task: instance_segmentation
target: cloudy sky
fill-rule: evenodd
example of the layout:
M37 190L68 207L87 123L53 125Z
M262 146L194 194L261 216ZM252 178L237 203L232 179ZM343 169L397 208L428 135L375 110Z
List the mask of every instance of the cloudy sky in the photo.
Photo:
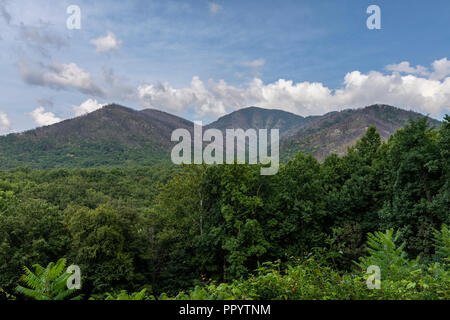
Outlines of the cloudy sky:
M53 123L92 111L107 103L116 102L136 109L156 108L194 120L211 121L226 113L250 105L281 109L305 116L350 108L358 108L377 103L384 103L421 112L439 118L450 111L450 54L449 1L374 1L298 1L229 0L161 1L92 1L0 0L0 134L15 132ZM366 27L367 7L376 3L381 9L381 30L370 30ZM67 9L71 4L80 7L81 29L67 29Z

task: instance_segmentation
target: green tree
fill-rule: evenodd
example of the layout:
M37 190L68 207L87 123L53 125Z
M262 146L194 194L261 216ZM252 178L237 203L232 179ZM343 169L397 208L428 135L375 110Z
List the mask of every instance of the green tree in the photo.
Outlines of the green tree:
M206 195L202 185L205 173L205 167L194 165L184 167L180 172L175 173L166 185L162 186L154 204L148 214L151 226L150 245L153 255L153 264L152 281L157 291L162 285L167 290L176 290L191 286L194 278L198 276L198 267L193 264L196 237L201 236L205 231L205 218L206 212L204 199Z
M83 270L84 278L84 292L92 292L97 293L112 289L132 288L139 282L144 282L148 278L143 274L150 268L151 258L148 247L148 226L144 219L133 210L128 208L114 208L107 205L103 205L95 209L89 209L85 207L67 207L66 212L66 224L71 236L71 245L70 258Z
M204 273L224 280L228 280L248 275L249 271L255 268L259 259L266 253L268 245L262 224L264 220L263 201L264 187L266 178L260 175L259 166L233 164L211 167L207 170L203 186L203 191L205 195L204 204L207 209L208 213L205 217L204 232L197 239L197 253L194 261L199 263Z
M272 258L280 258L280 251L287 257L294 256L301 256L309 251L312 247L325 245L326 233L332 225L334 217L325 210L325 192L320 164L311 155L298 154L295 158L288 162L274 178L271 195L267 201L267 219L265 233L273 247Z
M401 231L402 235L402 240L408 242L408 250L412 257L422 253L425 258L429 258L433 252L433 229L438 227L448 219L448 210L436 209L436 196L442 191L443 181L443 169L441 163L441 154L438 144L438 132L429 127L428 119L424 117L410 123L402 129L398 130L390 139L387 152L388 196L382 209L379 214L384 227L392 227Z
M4 204L5 208L0 214L0 285L9 291L14 288L18 280L17 270L20 270L23 265L30 265L34 263L44 264L48 261L56 260L59 257L64 256L68 248L69 236L63 224L62 216L56 207L50 205L45 201L37 199L30 199L22 200L11 194L7 195L7 200L0 195L0 203Z

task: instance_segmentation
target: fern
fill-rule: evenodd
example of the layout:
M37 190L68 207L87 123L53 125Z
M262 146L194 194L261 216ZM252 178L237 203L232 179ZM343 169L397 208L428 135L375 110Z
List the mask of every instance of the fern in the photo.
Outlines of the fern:
M355 262L362 270L366 270L370 265L374 265L380 267L382 274L382 276L391 279L395 279L410 271L418 268L419 257L411 261L408 258L404 248L407 242L403 242L400 246L395 245L401 235L398 231L394 233L394 229L391 228L384 233L380 232L368 233L367 248L369 255L368 257L359 257L359 263Z
M445 263L449 263L450 261L450 230L446 224L443 224L440 231L436 230L434 231L435 249L437 256L442 259Z
M67 289L67 280L71 275L65 272L66 260L63 258L57 261L56 264L52 262L48 264L46 268L43 267L38 264L33 265L34 268L34 272L24 266L24 274L22 275L21 280L27 287L25 287L20 285L16 287L16 291L24 295L37 300L62 300L66 298L76 291L78 289ZM79 296L75 296L72 300L81 298Z

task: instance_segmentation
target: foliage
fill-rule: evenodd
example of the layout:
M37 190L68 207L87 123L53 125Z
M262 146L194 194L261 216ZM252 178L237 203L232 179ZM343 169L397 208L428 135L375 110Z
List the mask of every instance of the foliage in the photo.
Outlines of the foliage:
M399 246L396 245L400 235L397 231L394 235L394 229L391 228L384 233L380 232L368 233L367 249L369 256L360 258L360 263L356 264L363 270L365 270L372 265L380 267L382 276L386 276L393 279L397 279L403 277L405 272L417 270L419 258L411 261L410 262L404 249L406 242L404 242Z
M439 230L435 230L434 234L436 253L440 259L446 263L450 263L450 230L447 225L443 224L440 231Z
M82 268L83 286L80 292L86 297L104 298L107 291L111 297L133 298L132 292L151 287L148 293L162 298L319 299L434 299L448 297L448 247L450 216L450 178L449 161L450 117L447 116L439 130L430 129L426 118L413 121L384 143L374 127L370 127L363 138L343 156L330 155L321 163L310 156L299 154L282 166L275 176L261 176L259 165L189 165L176 170L166 166L83 169L59 169L37 170L21 168L0 172L0 289L11 293L18 283L21 267L36 264L42 265L65 257ZM383 289L371 291L365 287L367 265L379 265L383 271Z
M192 290L187 292L183 291L170 298L165 294L161 295L158 299L194 300L319 300L378 299L396 300L401 299L441 299L446 300L450 298L450 274L437 264L428 266L424 271L412 271L404 273L405 277L401 279L382 278L381 289L368 289L365 282L367 276L363 273L346 274L342 275L328 266L323 264L320 257L312 256L288 266L281 272L277 263L267 263L257 270L257 274L245 280L236 280L231 283L212 283L201 286L197 286Z
M68 207L65 212L68 230L71 236L70 257L84 272L85 285L91 292L102 292L113 286L121 287L119 285L137 281L145 281L144 270L148 266L146 262L149 253L146 244L148 233L145 220L134 211L127 208L115 208L105 205L92 210L85 207Z
M16 287L16 291L28 297L38 300L63 300L73 294L78 289L67 289L67 281L70 275L70 274L66 272L66 259L62 258L55 263L51 262L45 268L38 264L33 265L35 272L33 272L25 266L24 267L25 274L22 275L21 280L28 287L24 287L20 285ZM81 296L71 297L71 300L80 299Z
M16 300L16 297L13 295L5 291L4 289L0 288L0 301L5 300Z
M117 294L106 293L103 297L98 300L144 300L151 299L152 297L148 295L147 288L146 290L145 288L138 292L129 293L125 290L122 290ZM93 296L88 300L96 300Z

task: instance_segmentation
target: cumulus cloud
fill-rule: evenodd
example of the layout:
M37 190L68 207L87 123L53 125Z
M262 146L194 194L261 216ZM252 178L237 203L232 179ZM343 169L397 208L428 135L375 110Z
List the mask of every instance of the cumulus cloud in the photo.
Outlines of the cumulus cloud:
M419 65L415 67L410 66L410 62L404 61L398 64L391 64L386 66L386 70L396 72L411 74L415 74L424 76L428 76L429 79L436 80L441 80L447 77L450 73L450 62L447 58L443 58L435 61L432 64L433 71L429 71L426 67Z
M87 72L74 63L63 64L65 63L54 62L49 65L31 66L28 62L21 60L18 64L21 77L25 82L29 84L53 88L56 89L75 89L83 93L98 96L103 96L104 94L103 89L94 82L89 72Z
M388 104L437 116L449 110L450 100L450 77L445 77L449 72L446 58L433 63L434 72L428 77L419 76L418 73L424 74L420 68L415 67L412 74L401 75L398 70L389 74L373 71L366 73L355 71L346 74L341 87L337 89L332 89L319 82L301 82L295 83L291 80L280 79L274 82L265 84L262 80L256 77L243 87L236 87L228 84L222 80L217 82L210 79L206 84L197 77L193 78L189 87L177 89L166 83L141 85L138 89L138 93L141 104L147 107L166 109L170 111L182 112L192 108L198 117L217 117L245 106L255 105L265 108L281 109L302 115L315 115L347 108L358 108L377 103ZM411 67L407 64L403 64L402 68Z
M205 88L194 88L198 82L203 87L203 83L196 77L194 77L191 82L191 88L174 89L168 82L138 86L138 94L142 104L149 107L160 109L167 109L171 111L182 111L187 108L194 107L195 103L199 101L195 95L202 93L209 94Z
M49 66L41 66L33 69L26 64L20 65L22 77L28 83L63 89L74 88L93 97L103 95L108 99L118 99L122 101L131 101L144 107L154 108L180 114L188 112L199 118L206 120L212 120L218 117L246 106L252 105L267 108L284 110L305 116L322 114L348 108L359 108L377 103L394 105L400 108L410 109L437 117L450 110L450 61L446 58L433 62L429 70L420 66L412 67L408 61L386 67L391 72L382 72L372 71L363 73L357 70L347 73L338 88L330 88L320 82L295 82L284 78L266 84L257 75L241 86L234 86L223 80L216 81L211 79L203 81L198 77L193 77L189 85L178 89L165 81L151 84L142 84L136 88L129 84L126 78L115 75L112 69L104 67L102 80L103 88L94 83L90 75L75 64L64 64L54 63ZM103 107L95 98L90 98L78 106L72 107L76 116L81 115ZM35 117L46 115L51 122L60 120L52 114L46 111L41 103L39 108L34 111ZM263 66L263 58L248 62L249 67Z
M386 66L386 70L391 71L403 73L415 74L424 75L429 75L427 68L420 65L415 66L417 67L412 67L408 61L404 61L398 64L391 64Z
M104 52L108 52L110 51L119 49L122 43L122 40L117 39L115 35L112 32L108 31L106 36L95 39L93 39L89 42L92 44L96 47L95 51L99 53Z
M448 58L442 58L444 59L437 60L432 63L432 68L433 66L434 71L430 76L431 79L439 80L443 79L449 75L450 75L450 61L446 59Z
M98 103L96 99L88 99L80 105L78 106L74 106L73 108L75 112L75 116L80 116L84 114L92 112L105 106L99 103Z
M36 124L43 126L50 125L61 121L61 119L55 116L54 113L50 112L45 112L45 111L44 107L38 107L30 113L31 116Z
M208 5L210 12L210 13L214 15L221 11L223 7L220 4L212 2L209 2Z
M9 129L10 127L10 121L8 117L4 112L0 112L0 130L4 131Z

